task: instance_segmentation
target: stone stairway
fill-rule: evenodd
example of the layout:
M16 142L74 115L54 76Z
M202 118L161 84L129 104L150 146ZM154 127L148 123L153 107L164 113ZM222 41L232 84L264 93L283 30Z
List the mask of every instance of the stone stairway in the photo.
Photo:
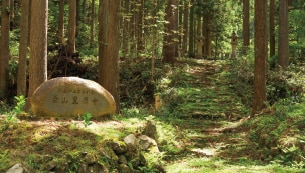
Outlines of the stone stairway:
M252 146L248 139L247 133L242 130L244 129L239 127L248 116L248 111L242 104L240 99L236 94L232 86L233 84L230 80L230 73L231 65L229 61L221 60L212 61L210 60L192 60L192 63L188 62L184 64L184 67L182 72L175 77L182 78L175 83L181 100L175 109L181 118L185 120L180 123L175 124L179 129L183 135L183 137L187 151L185 158L179 158L179 161L189 159L194 157L203 158L222 158L231 160L247 157L247 154Z
M191 65L189 65L179 74L181 79L174 84L178 85L179 95L182 99L176 107L176 111L182 113L182 117L187 117L209 119L226 119L232 121L240 119L247 116L247 110L243 106L239 97L235 93L233 89L232 84L230 80L230 71L231 65L229 61L221 60L214 61L208 60L193 60Z

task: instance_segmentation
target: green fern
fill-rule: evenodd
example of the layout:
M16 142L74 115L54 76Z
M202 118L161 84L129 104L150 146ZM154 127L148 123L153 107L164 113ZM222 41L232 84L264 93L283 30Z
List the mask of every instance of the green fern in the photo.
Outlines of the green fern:
M23 110L23 109L25 105L26 101L26 100L25 96L21 95L19 96L15 96L14 98L16 102L16 104L13 110L13 111L15 114L19 114L24 111Z
M84 123L86 127L92 124L91 120L92 116L92 114L90 113L86 113L83 117Z

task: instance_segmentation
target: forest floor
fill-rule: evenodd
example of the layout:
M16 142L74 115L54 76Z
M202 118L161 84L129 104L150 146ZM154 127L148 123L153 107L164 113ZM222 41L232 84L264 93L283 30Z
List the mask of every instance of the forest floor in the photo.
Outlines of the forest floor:
M257 143L250 140L249 136L253 126L247 125L249 119L249 109L241 103L241 99L235 92L230 76L231 62L223 60L194 60L184 59L178 61L177 66L168 70L165 78L160 81L160 96L162 101L158 101L161 107L155 112L140 108L123 109L122 114L109 119L101 121L91 120L90 123L82 120L67 120L20 118L12 117L5 113L0 114L0 172L4 172L16 163L20 163L34 170L43 170L51 166L45 163L51 161L58 163L68 155L73 157L77 151L94 152L100 140L121 139L131 133L136 133L143 125L147 119L152 119L156 122L159 138L158 145L162 154L159 157L168 173L237 173L247 173L300 172L305 172L301 169L287 166L274 162L267 162Z
M180 131L181 137L186 148L185 152L170 156L167 163L167 170L170 172L178 172L182 173L195 172L233 173L238 172L244 173L269 172L303 172L304 170L295 169L283 166L276 163L267 162L260 149L257 143L252 142L249 137L252 126L247 126L247 121L251 119L249 115L250 110L242 104L240 96L237 95L230 77L230 70L232 70L232 65L230 61L220 60L182 60L180 63L182 71L175 76L176 80L175 87L179 90L181 90L179 99L183 100L176 106L176 111L183 120L178 121L172 120L175 127Z
M182 138L187 149L183 155L177 155L177 157L171 158L167 165L167 169L171 172L244 172L258 171L259 167L255 166L257 163L253 162L254 166L250 164L248 159L255 155L256 147L248 140L248 129L240 128L243 122L247 120L248 116L248 112L242 105L239 98L233 90L229 74L231 65L226 63L229 61L222 61L196 60L191 62L189 61L187 66L181 69L185 69L179 76L175 85L176 87L180 85L181 92L183 100L177 107L182 116L185 121L178 121L174 123L177 128L181 130ZM243 165L245 161L247 161L246 165Z

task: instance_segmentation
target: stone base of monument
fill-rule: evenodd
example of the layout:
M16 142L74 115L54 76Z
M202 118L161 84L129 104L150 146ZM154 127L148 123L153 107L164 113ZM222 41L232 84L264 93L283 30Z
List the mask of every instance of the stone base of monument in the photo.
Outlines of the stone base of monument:
M93 81L76 77L59 77L47 81L42 84L36 89L31 98L30 102L32 111L35 116L39 117L50 118L54 117L73 118L77 118L83 116L87 114L91 114L93 118L101 117L107 115L111 115L115 114L116 110L116 105L115 101L113 97L107 90L97 83Z

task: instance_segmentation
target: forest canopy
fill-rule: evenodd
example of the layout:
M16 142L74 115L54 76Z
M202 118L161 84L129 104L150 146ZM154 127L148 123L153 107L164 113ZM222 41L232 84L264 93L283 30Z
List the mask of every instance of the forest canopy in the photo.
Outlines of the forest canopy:
M31 170L48 171L79 172L91 169L114 171L163 172L243 172L304 172L304 134L305 40L305 0L299 0L110 0L0 0L1 9L0 70L0 138L0 172L8 170L18 162ZM74 118L63 119L51 117L43 118L33 116L30 101L37 88L57 77L83 78L105 88L110 94L112 116L99 119L89 112L76 113ZM70 103L96 104L98 100L90 89L70 89L68 95L66 88L58 88L63 97L55 95L50 101L59 105L62 110L66 110L63 104L68 102L65 96L70 95ZM130 144L138 145L135 141L148 142L151 150L130 146ZM92 99L86 96L78 97L73 93L91 93ZM147 124L153 126L147 131ZM44 99L35 99L38 103ZM33 111L41 111L39 107ZM69 109L76 110L70 105Z

